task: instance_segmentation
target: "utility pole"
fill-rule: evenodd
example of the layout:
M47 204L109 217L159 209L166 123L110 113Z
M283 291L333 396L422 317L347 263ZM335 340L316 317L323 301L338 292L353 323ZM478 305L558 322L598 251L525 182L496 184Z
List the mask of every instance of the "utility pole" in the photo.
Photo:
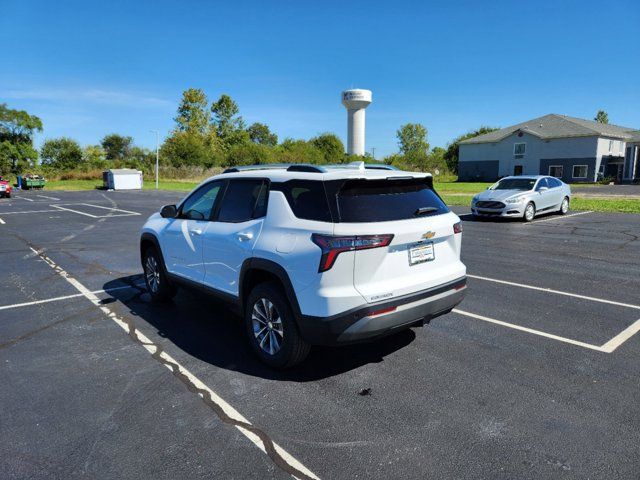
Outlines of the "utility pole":
M375 147L373 147L371 148L372 152L372 159L375 160Z
M151 130L149 131L156 134L156 157L155 176L156 190L160 189L159 188L159 131L155 130Z

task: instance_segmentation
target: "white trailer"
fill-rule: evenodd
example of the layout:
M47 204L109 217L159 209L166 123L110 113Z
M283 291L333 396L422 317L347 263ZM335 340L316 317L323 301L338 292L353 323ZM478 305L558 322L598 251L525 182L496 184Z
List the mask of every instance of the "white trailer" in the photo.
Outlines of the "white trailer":
M103 172L103 182L104 188L112 190L138 190L143 188L143 175L141 171L133 169L111 169Z

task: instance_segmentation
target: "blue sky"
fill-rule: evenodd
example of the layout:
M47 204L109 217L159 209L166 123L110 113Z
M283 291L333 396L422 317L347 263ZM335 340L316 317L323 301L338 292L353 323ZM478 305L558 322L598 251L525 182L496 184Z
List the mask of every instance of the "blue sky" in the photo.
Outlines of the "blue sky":
M346 138L346 113L340 103L340 90L352 87L372 89L374 102L367 111L367 151L375 146L377 158L397 150L395 132L402 123L419 122L428 127L431 146L445 146L453 137L482 125L505 126L552 112L591 119L600 107L608 111L611 123L640 128L640 4L635 0L620 1L456 2L361 2L247 1L219 2L189 1L37 2L26 0L0 0L0 101L42 117L46 129L36 140L67 135L85 144L97 143L104 134L114 132L133 136L138 146L155 147L155 137L148 130L159 129L164 136L171 130L180 93L188 87L203 88L211 100L226 92L238 102L246 122L264 121L281 137L307 138L328 130Z

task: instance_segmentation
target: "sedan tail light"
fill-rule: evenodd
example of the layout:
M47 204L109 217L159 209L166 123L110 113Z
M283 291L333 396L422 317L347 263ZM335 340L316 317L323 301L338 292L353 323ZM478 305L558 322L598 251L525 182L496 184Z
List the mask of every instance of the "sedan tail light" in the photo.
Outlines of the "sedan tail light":
M456 234L462 233L463 230L461 221L456 223L453 225L453 229L455 235Z
M338 255L343 252L376 248L388 246L391 242L394 236L393 234L371 235L349 236L333 236L313 233L311 239L314 243L320 247L322 254L318 271L323 272L332 268Z

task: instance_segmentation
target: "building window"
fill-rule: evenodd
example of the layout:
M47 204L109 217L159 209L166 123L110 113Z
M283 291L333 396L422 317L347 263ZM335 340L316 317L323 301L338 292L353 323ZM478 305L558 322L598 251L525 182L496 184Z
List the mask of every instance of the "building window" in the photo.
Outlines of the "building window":
M525 153L526 147L526 143L514 143L514 158L523 158Z
M552 176L558 178L562 178L563 176L563 166L559 165L552 165L550 166L549 167L549 176Z
M588 166L586 165L574 165L572 174L573 178L578 179L583 179L587 178L588 170Z

